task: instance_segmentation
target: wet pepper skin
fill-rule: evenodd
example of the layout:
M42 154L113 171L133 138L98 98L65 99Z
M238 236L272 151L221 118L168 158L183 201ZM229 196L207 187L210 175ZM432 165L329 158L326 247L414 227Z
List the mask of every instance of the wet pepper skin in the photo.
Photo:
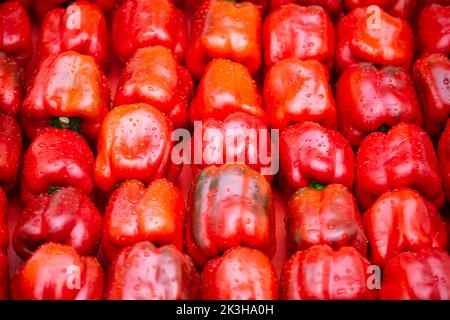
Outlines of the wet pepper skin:
M376 299L376 290L372 290L367 287L368 278L371 274L366 271L371 263L353 247L343 247L336 251L326 245L318 245L303 251L297 251L285 264L283 268L280 287L281 299L288 300L355 300Z
M417 60L413 69L413 77L415 81L423 113L424 121L424 129L429 133L432 138L437 138L443 130L446 121L450 114L450 61L446 55L440 54L433 54L424 58Z
M109 60L109 55L107 25L105 17L100 8L86 1L78 1L65 8L57 8L49 12L46 16L41 27L41 31L38 43L38 52L41 60L49 56L72 50L82 54L91 56L95 59L96 63L104 69L108 68Z
M407 22L401 19L393 17L378 7L368 7L355 9L340 20L336 33L337 38L336 51L336 67L338 72L342 72L345 68L354 63L359 62L371 62L380 66L395 66L404 67L408 69L413 58L414 50L414 40L412 32ZM379 20L377 17L379 12Z
M14 277L12 283L12 298L16 300L98 300L102 299L103 295L104 278L103 271L96 258L79 256L75 249L69 246L53 243L49 243L41 246L22 266L18 272Z
M333 18L337 18L341 12L341 0L270 0L270 6L272 10L277 10L280 6L292 3L303 6L310 6L314 5L323 7Z
M128 62L120 78L119 83L114 102L115 106L142 102L147 103L157 108L168 116L175 128L187 127L188 115L188 106L193 94L194 86L192 78L188 70L178 63L173 53L167 48L160 46L155 46L138 49Z
M334 59L334 53L335 37L333 24L327 13L322 7L316 6L303 7L293 4L288 4L274 11L264 20L263 31L264 63L268 68L281 60L288 58L297 58L301 60L307 60L312 59L317 60L323 63L329 68L333 67Z
M112 44L119 61L125 63L134 53L137 49L149 46L160 45L172 50L177 58L181 61L184 59L188 37L186 20L182 12L177 9L173 4L171 0L130 0L123 3L113 16L112 31Z
M391 128L388 133L378 132L371 133L362 141L357 154L356 179L356 195L362 209L367 210L381 194L390 189L404 187L410 187L416 190L439 209L444 205L444 194L442 189L437 160L433 145L429 137L424 130L415 125L402 123Z
M365 257L367 250L367 239L364 232L361 216L355 199L350 190L340 184L331 184L325 187L321 185L303 188L300 189L293 195L288 204L288 208L286 224L287 240L287 245L290 252L294 253L299 250L303 250L316 245L322 245L326 244L335 249L346 246L353 246Z
M51 242L64 244L73 247L81 255L90 255L95 256L98 246L101 234L102 226L102 218L100 213L90 199L80 191L72 187L68 187L59 189L50 195L45 193L36 197L29 202L22 213L16 226L12 239L13 245L16 253L21 257L25 259L31 256L34 251L43 243Z
M246 247L235 247L225 252L222 256L209 261L205 266L202 273L201 282L201 298L205 300L276 300L278 296L278 289L276 272L269 258L263 252Z
M327 129L316 123L310 122L304 122L288 127L282 131L280 137L280 169L279 176L281 183L280 185L287 191L295 192L297 189L309 186L312 182L318 182L324 184L338 183L342 184L352 190L354 179L354 169L355 157L352 149L348 141L338 132L332 129Z
M186 242L187 252L197 265L202 266L210 259L235 246L244 245L260 250L271 256L275 249L275 224L274 211L271 188L266 179L257 172L242 164L226 164L218 168L213 166L204 169L194 180L189 193L189 204L186 233Z
M350 11L357 8L370 6L372 5L376 5L382 8L392 16L409 20L415 16L416 10L418 7L418 0L343 0L343 4L346 10Z
M425 55L433 53L441 53L448 56L450 53L450 5L444 6L434 4L427 7L422 10L417 23L417 36L419 45L419 49L422 55Z
M0 186L4 186L6 189L10 189L14 186L17 179L22 151L22 135L21 128L17 121L11 117L0 113Z
M183 250L183 242L185 214L185 207L183 197L180 190L170 182L164 179L153 180L147 188L144 184L137 180L129 180L120 185L112 194L105 212L104 223L104 229L102 243L102 248L105 255L109 260L114 259L122 248L132 245L140 241L149 241L157 245L174 244L179 250Z
M30 20L26 11L22 5L15 1L7 1L9 2L0 3L0 51L14 58L20 62L26 62L31 58L32 52L32 45Z
M46 192L51 191L51 187L74 187L88 195L92 193L94 188L93 174L94 156L89 146L82 136L70 130L53 128L47 128L40 133L33 141L26 152L24 160L21 183L21 194L23 202L28 202L33 197Z
M336 103L339 116L339 126L340 130L353 146L358 146L366 135L371 132L376 131L385 126L391 127L401 122L412 123L420 126L422 122L422 115L413 81L407 72L397 67L384 67L379 69L370 63L360 63L348 67L340 77L336 87Z
M370 249L371 262L381 266L401 252L406 251L413 251L417 252L424 248L432 247L445 249L447 244L447 233L445 223L436 208L422 197L417 191L407 188L402 188L389 191L382 194L364 215L364 224L367 236L371 244Z
M105 298L109 300L191 300L197 298L199 289L199 276L191 259L186 255L181 252L173 245L168 245L158 248L148 241L143 241L135 244L122 250L117 258L109 268L109 272L106 291Z
M0 300L5 300L8 298L9 290L9 268L7 256L7 251L9 243L9 235L7 225L7 211L8 207L7 198L5 193L0 186Z
M149 105L141 103L116 107L109 112L101 126L98 141L97 156L94 171L94 177L96 184L102 191L107 193L112 192L119 182L131 179L137 179L147 184L156 179L165 177L173 181L178 175L180 167L172 162L171 153L174 142L170 140L174 128L171 121L157 109Z
M443 186L447 201L450 201L450 122L448 119L445 128L439 140L437 150L441 178L442 180Z
M22 66L13 59L2 52L0 52L0 112L2 113L16 118L20 112L24 93L23 84L24 79Z
M47 13L52 10L58 7L64 6L65 4L70 3L70 0L34 0L34 11L39 19L43 20ZM112 10L117 3L122 3L126 0L88 0L92 3L99 7L102 11L108 12ZM28 1L26 0L20 0L23 1Z
M262 101L254 81L246 68L241 64L225 59L213 59L207 66L198 87L196 95L193 100L190 107L190 118L191 122L198 120L205 120L209 118L219 120L223 120L230 114L236 112L243 112L256 117L267 123L267 116L262 106Z
M434 248L426 248L419 252L405 252L398 255L387 263L383 272L383 276L382 287L380 293L380 298L390 300L450 300L450 257L445 251Z
M29 140L34 139L39 132L51 125L52 120L57 120L61 117L74 118L79 118L79 132L95 144L100 124L109 109L109 91L107 79L92 57L80 54L72 50L55 56L48 57L39 64L36 74L25 98L22 110L22 125Z
M270 120L271 127L281 129L286 127L293 123L305 121L315 121L328 128L337 128L337 117L335 105L329 82L329 75L324 65L315 60L303 61L294 58L290 58L279 62L269 69L265 79L263 92L265 106Z
M262 24L261 7L249 2L237 3L233 1L219 0L206 0L196 12L193 19L190 39L188 49L186 55L186 65L195 78L200 78L204 72L203 71L209 60L213 58L226 58L241 63L246 66L251 74L255 74L259 69L261 62L261 32Z
M229 115L222 121L213 119L209 119L203 122L201 127L196 127L192 139L192 159L194 159L192 166L194 174L211 165L219 166L225 163L238 161L246 164L251 168L261 173L271 182L274 174L271 172L264 173L264 169L268 169L271 165L271 156L274 145L271 142L271 137L267 127L261 120L245 113L237 112ZM199 164L194 160L199 159Z

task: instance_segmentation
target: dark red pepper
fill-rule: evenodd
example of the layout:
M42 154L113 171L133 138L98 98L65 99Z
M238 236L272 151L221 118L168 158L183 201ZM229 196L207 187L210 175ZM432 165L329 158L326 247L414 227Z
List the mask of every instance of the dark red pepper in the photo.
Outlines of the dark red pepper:
M7 189L11 189L17 181L22 152L22 135L21 128L17 121L11 117L0 113L0 186L3 186Z
M427 7L422 10L417 23L417 36L420 53L423 55L427 55L433 53L441 53L447 56L450 55L450 5L444 6L434 4Z
M439 140L437 150L440 172L441 177L445 194L448 202L450 202L450 120L447 121L445 128Z
M23 88L24 75L22 66L2 52L0 52L0 112L13 117L17 117L19 114L21 109L24 91Z

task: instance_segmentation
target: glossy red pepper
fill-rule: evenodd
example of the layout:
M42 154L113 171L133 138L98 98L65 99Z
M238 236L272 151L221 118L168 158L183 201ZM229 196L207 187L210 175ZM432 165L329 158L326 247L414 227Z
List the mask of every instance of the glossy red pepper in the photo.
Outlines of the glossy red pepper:
M386 133L380 132L374 132L365 137L360 146L357 154L356 173L356 195L362 209L367 210L381 194L390 189L405 187L410 187L416 190L429 201L440 209L444 203L444 194L442 189L437 160L433 145L429 137L424 130L415 125L402 123L395 126Z
M285 190L294 192L300 188L309 186L312 182L318 182L322 184L340 183L352 190L354 179L354 169L355 157L352 149L349 143L340 133L335 130L325 128L316 123L310 122L303 122L288 127L281 132L280 137L280 169L279 176L281 184Z
M181 8L188 8L195 11L205 2L209 0L174 0L174 3L177 5ZM262 12L265 12L268 7L270 0L245 0L248 2L254 3L262 8ZM229 0L239 2L240 0Z
M450 202L450 120L447 121L445 128L439 140L437 148L437 152L441 177L443 186L447 201Z
M371 261L376 264L381 266L401 252L406 251L419 251L424 248L433 247L444 249L446 248L448 238L445 224L439 213L434 205L425 200L417 191L407 188L401 188L383 193L370 208L364 214L364 224L367 236L371 244L370 249Z
M433 54L424 58L417 60L413 69L413 77L415 81L422 109L424 121L424 129L429 133L432 138L437 138L443 130L446 121L450 114L450 61L447 56L440 54Z
M129 180L120 185L111 196L104 217L104 228L102 242L102 248L105 255L110 260L114 259L122 248L132 245L140 241L149 241L157 245L163 245L174 244L179 250L183 250L184 238L185 205L181 191L170 182L164 179L153 180L147 188L139 180Z
M201 297L205 300L276 300L278 296L277 276L274 268L269 258L263 252L246 247L235 247L225 252L222 256L220 256L208 262L203 269L201 281Z
M221 0L205 0L202 5L195 13L192 23L190 39L186 55L186 64L188 68L196 78L200 78L204 72L205 65L213 58L226 58L241 63L246 66L251 74L255 74L259 69L261 62L261 39L262 17L261 8L250 2L237 3L233 1Z
M15 1L8 1L0 4L0 51L1 51L15 58L20 62L26 62L31 58L32 52L32 45L30 20L26 11L20 3Z
M284 128L293 123L305 121L314 121L319 123L328 128L336 128L337 124L337 117L335 105L329 82L329 75L324 65L315 60L301 61L295 58L280 61L272 67L266 75L264 86L264 101L272 128Z
M418 253L414 252L405 252L400 254L388 262L385 267L383 273L383 279L380 294L380 299L397 300L450 300L450 257L445 251L434 248L426 248Z
M303 250L313 246L326 244L335 249L346 246L353 246L365 257L367 250L367 239L364 232L361 216L355 199L350 190L340 184L331 184L325 187L319 184L313 184L312 186L299 189L292 197L289 202L286 219L287 246L290 252L294 253L299 250Z
M242 112L238 112L228 115L223 121L212 119L201 122L201 126L195 126L191 145L192 149L192 166L194 174L211 165L219 166L228 162L240 162L245 164L264 175L270 183L275 172L270 172L274 165L272 155L274 146L271 142L271 137L268 128L260 119Z
M342 72L345 68L354 63L368 61L380 66L386 66L390 65L404 67L408 69L412 61L414 50L414 40L412 32L407 22L399 18L393 17L377 6L373 6L365 8L359 8L354 10L340 20L336 33L337 40L336 49L336 65L338 72Z
M0 113L0 186L3 186L7 189L14 187L16 181L17 181L22 152L22 134L20 126L14 119L9 116Z
M8 204L6 195L3 189L0 186L0 252L4 250L5 252L8 248L9 244L9 234L7 222L7 218ZM0 292L0 296L1 298L1 294Z
M427 55L433 53L441 53L446 55L450 55L450 5L444 6L434 4L427 7L422 10L417 23L417 34L419 49L422 55Z
M47 14L42 24L38 44L38 52L41 59L44 59L49 56L72 50L82 54L91 56L95 59L96 63L105 69L109 66L109 55L107 25L105 17L100 8L86 1L78 1L71 4L66 8L58 8L54 9Z
M0 112L13 117L17 117L19 114L21 109L24 91L23 88L24 75L22 66L13 59L2 52L0 52Z
M141 103L121 106L112 109L105 118L100 129L98 141L97 156L94 171L95 182L101 190L108 193L112 191L119 182L131 179L137 179L147 184L153 180L165 177L173 181L178 175L180 167L172 162L171 153L174 143L171 139L173 128L171 121L157 109L149 105Z
M122 4L113 17L112 28L112 42L116 55L123 64L134 54L137 49L149 46L160 45L171 49L180 61L184 59L187 43L187 23L183 13L174 6L171 0L128 0Z
M334 251L328 245L317 245L303 251L297 251L285 264L283 268L280 285L281 299L292 300L355 300L376 299L377 293L375 289L369 288L368 283L372 283L369 278L371 274L368 269L371 263L353 247L342 247L338 251Z
M218 168L213 166L205 169L195 178L190 190L186 235L186 245L187 251L197 265L202 266L209 260L219 255L226 250L239 245L245 245L262 251L271 256L275 249L275 219L271 187L267 181L257 172L242 164L226 164Z
M372 5L376 5L382 8L392 16L409 20L414 17L419 4L420 4L418 0L343 0L343 4L345 8L349 11L357 8L370 6ZM422 2L423 0L419 1Z
M206 68L199 85L195 96L190 107L190 118L191 122L198 120L204 120L211 118L218 120L223 120L230 114L236 112L243 112L255 116L267 124L267 116L262 106L262 101L254 81L246 68L242 65L233 61L224 59L215 59L210 62Z
M270 6L272 10L278 9L280 6L285 5L290 3L294 3L303 6L309 6L314 5L323 7L333 18L338 18L341 12L341 0L270 0Z
M21 182L21 191L22 199L27 202L39 194L53 191L55 187L66 187L71 186L76 188L88 195L92 193L94 188L93 174L94 156L89 146L82 136L70 130L53 128L48 128L41 132L32 142L25 154Z
M158 248L149 242L143 241L135 244L122 250L117 258L110 267L105 295L106 299L111 300L191 300L197 298L199 287L199 276L191 259L185 255L172 245L168 245Z
M97 260L92 257L83 257L79 255L74 248L59 244L49 243L41 246L21 267L14 277L12 283L12 298L16 300L98 300L102 298L103 294L104 278L102 268Z
M340 130L353 146L358 146L367 134L385 127L391 127L401 122L416 124L420 126L422 122L422 115L413 81L407 72L397 67L386 67L379 69L370 63L360 63L348 67L340 77L336 86L336 103L339 116L339 126Z
M34 10L36 14L39 19L43 20L47 13L52 10L58 7L63 6L72 1L69 0L34 0ZM98 6L102 10L106 12L110 11L115 7L116 3L121 3L126 0L87 0ZM23 1L28 1L26 0L20 0Z
M8 259L6 254L4 251L0 250L0 300L7 300L9 296L9 270Z
M69 51L45 59L39 65L35 76L25 98L22 108L22 125L27 136L31 141L43 129L50 126L69 128L78 131L88 138L92 143L96 142L98 132L100 124L109 109L109 89L107 79L92 57L80 54L73 51Z
M155 46L138 49L128 62L120 78L114 101L115 106L142 102L147 103L157 108L168 116L173 123L175 128L187 127L188 107L193 94L194 86L192 78L187 69L177 63L176 58L170 50L161 46Z
M51 242L64 244L73 247L81 255L87 255L96 256L102 228L102 217L92 201L80 191L72 187L68 187L59 189L51 194L42 194L36 197L29 202L24 209L15 228L12 240L15 251L19 256L25 259L29 257L38 247L44 243Z
M326 11L322 7L316 6L303 7L295 4L287 4L272 12L264 21L263 31L264 63L269 67L282 60L288 58L297 58L301 60L306 60L313 59L321 62L331 69L334 62L334 55L335 37L333 24Z

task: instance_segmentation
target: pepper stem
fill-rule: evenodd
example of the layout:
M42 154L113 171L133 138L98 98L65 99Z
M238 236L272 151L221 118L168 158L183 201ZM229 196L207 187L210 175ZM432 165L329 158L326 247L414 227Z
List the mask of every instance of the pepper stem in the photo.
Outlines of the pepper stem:
M380 127L377 131L381 132L386 133L390 130L390 127L384 124L384 125Z
M67 129L80 133L80 127L81 119L77 117L54 117L50 122L50 126L57 128Z
M324 189L326 186L326 185L316 181L314 181L310 184L310 188L311 187L315 189L320 191Z
M55 187L50 187L48 191L47 190L47 194L51 195L56 192L56 191L60 189L60 187L57 187L53 186Z

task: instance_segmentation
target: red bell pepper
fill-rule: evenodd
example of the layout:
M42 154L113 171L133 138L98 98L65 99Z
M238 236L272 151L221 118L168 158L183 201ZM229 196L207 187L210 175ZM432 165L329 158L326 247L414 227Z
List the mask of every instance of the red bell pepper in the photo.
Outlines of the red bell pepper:
M443 186L447 201L450 202L450 120L447 121L445 128L439 140L437 150L440 172L441 177Z
M143 241L135 244L122 250L117 258L110 267L105 295L106 299L111 300L191 300L197 298L199 286L199 276L191 259L172 245L168 245L158 248L149 242Z
M336 33L337 40L336 51L336 65L338 72L342 72L348 66L354 63L366 61L381 66L386 66L390 65L404 67L408 69L412 61L414 50L414 40L412 32L407 22L399 18L393 17L377 6L359 8L354 10L340 20Z
M314 5L323 7L334 19L340 16L341 10L341 0L270 0L270 6L272 10L276 10L281 6L286 4L293 3L303 6L309 6Z
M81 255L88 255L95 256L97 251L102 229L102 217L92 201L80 191L72 187L68 187L59 189L51 194L42 194L36 197L27 204L20 217L13 234L12 240L15 251L19 256L25 259L29 257L38 247L44 243L51 242L64 244L73 247Z
M182 61L184 57L187 44L187 23L183 13L174 6L171 0L128 0L122 4L113 17L112 28L112 42L116 55L123 64L134 54L137 49L149 46L160 45L171 49L177 58Z
M105 17L101 9L91 3L84 1L78 1L71 4L66 8L58 8L54 9L47 14L42 24L38 44L38 52L41 59L44 59L49 56L72 50L82 54L92 56L99 65L104 69L108 68L109 60L109 55L107 25Z
M36 74L22 106L22 125L28 138L32 141L41 130L50 126L68 128L81 132L85 136L92 142L96 142L98 132L100 124L109 109L109 91L107 79L92 57L80 54L69 50L56 56L51 56L40 63Z
M429 6L422 10L417 23L417 34L419 49L422 55L427 55L433 53L441 53L447 56L450 55L450 5L444 6L435 4L430 6Z
M263 252L253 249L245 247L235 247L225 252L222 256L220 256L208 262L203 269L201 281L201 297L205 300L276 300L278 296L277 276L274 268L269 258Z
M194 159L192 166L194 174L211 165L219 166L228 162L241 162L264 175L270 183L272 181L273 173L269 171L265 172L272 165L272 154L274 146L271 142L271 137L268 128L260 119L242 112L237 112L227 116L223 121L213 119L209 119L203 122L201 127L195 127L191 145L192 147L192 159Z
M9 269L8 260L7 256L5 252L0 250L0 300L7 300L9 296Z
M261 37L262 17L261 8L253 3L247 2L237 3L233 1L221 0L205 0L202 5L196 12L193 19L189 44L186 54L186 64L188 68L196 78L200 78L204 72L205 65L213 58L226 58L241 63L246 66L251 74L255 74L259 69L261 62Z
M21 191L22 199L27 202L39 194L54 191L55 187L66 187L71 186L76 188L88 195L93 192L94 184L92 171L94 163L94 156L89 146L82 136L70 130L53 128L48 128L40 133L32 142L25 154L21 182Z
M243 65L226 59L214 59L207 66L198 87L196 96L194 98L190 107L190 118L191 122L198 120L204 120L211 118L218 120L223 120L230 114L236 112L243 112L255 116L267 124L267 116L262 106L262 102L255 83L248 71Z
M0 186L0 252L3 250L7 251L9 244L9 233L7 223L7 216L8 204L6 195L2 188Z
M34 10L37 16L41 20L43 20L47 13L52 10L60 6L63 6L72 1L70 0L34 0ZM116 3L121 3L126 0L87 0L98 6L102 10L106 12L110 11L115 7ZM20 0L25 1L27 0Z
M367 250L367 239L364 232L361 216L355 199L350 191L344 186L340 184L331 184L325 187L319 184L313 184L311 187L301 188L293 195L288 204L288 210L286 218L287 247L291 253L311 247L315 245L322 245L326 244L335 249L346 246L353 246L365 257Z
M17 117L20 113L24 91L23 88L23 83L24 75L22 66L2 52L0 52L0 112L13 117Z
M166 114L173 123L175 128L186 127L188 118L188 106L193 94L194 86L192 78L187 69L177 63L176 58L170 50L161 46L138 49L128 62L122 73L116 93L114 102L115 106L142 102L150 104Z
M349 11L357 8L369 6L376 5L383 8L386 12L395 17L406 19L408 20L414 17L419 4L417 0L343 0L343 4L345 8Z
M187 8L193 10L194 12L205 2L209 0L207 0L174 0L174 3L181 8ZM268 7L270 0L245 0L248 2L254 3L262 8L262 12L265 12ZM235 1L236 0L229 0L231 1ZM236 1L237 3L240 0Z
M14 186L17 179L22 152L22 135L20 125L11 117L0 113L0 186L4 186L6 189L10 189Z
M316 245L304 251L297 251L285 264L283 268L280 287L281 299L292 300L352 300L375 299L377 295L377 291L368 287L368 279L371 273L367 271L371 263L353 247L343 247L336 251L326 245Z
M367 134L385 127L391 127L401 122L416 124L420 126L422 122L422 115L415 88L414 83L408 73L400 68L391 66L378 69L371 63L360 63L348 67L340 77L336 86L336 104L338 109L340 130L353 146L358 146Z
M380 294L380 299L397 300L450 300L450 257L445 251L434 248L426 248L418 253L414 252L405 252L400 254L388 262L385 267L383 273L383 279Z
M12 298L16 300L98 300L102 298L103 294L104 278L102 268L97 260L92 257L83 257L79 255L74 248L59 244L49 243L41 246L21 267L14 277L12 283Z
M419 98L420 99L424 120L424 129L429 133L432 138L437 138L443 130L446 121L450 114L450 92L449 88L450 78L450 61L447 56L440 54L432 54L430 56L417 60L413 69L413 77L415 81Z
M328 68L332 68L334 61L334 53L335 37L333 24L327 13L322 7L316 6L303 7L293 4L288 4L272 12L264 21L263 30L264 61L266 66L270 67L281 60L288 58L297 58L301 60L315 59L325 64Z
M434 205L425 200L417 191L407 188L401 188L389 191L382 194L364 215L364 224L367 236L371 244L370 249L371 261L376 264L381 266L398 254L404 251L419 251L424 248L433 247L445 249L447 244L447 236L446 225Z
M31 58L32 52L31 27L30 20L26 11L20 3L15 1L8 1L0 4L0 50L6 54L15 58L20 62L26 62Z
M316 123L310 122L304 122L288 127L281 132L280 139L280 169L279 176L281 184L288 193L293 192L300 188L306 187L315 182L323 184L340 183L352 190L354 179L354 169L355 157L352 149L349 143L340 133L335 130L325 128Z
M185 211L184 200L180 190L170 182L164 179L159 179L151 182L147 189L142 182L135 180L129 180L120 185L111 196L104 216L104 229L102 241L102 248L105 255L109 260L114 259L122 248L132 245L140 241L149 241L157 245L174 244L179 250L183 250Z
M122 181L132 179L137 179L147 184L153 180L165 177L173 181L178 175L180 167L171 161L171 152L174 144L171 140L173 129L171 121L157 109L149 105L141 103L137 104L119 106L111 110L105 118L100 129L98 141L97 156L94 171L94 178L97 185L102 191L109 193Z
M324 65L315 60L301 61L295 58L283 60L274 65L266 75L264 86L264 102L273 128L284 128L293 123L305 121L315 121L329 128L336 128L337 117L335 105L329 82L329 75Z
M442 189L437 160L433 145L429 137L424 130L415 125L402 123L395 126L386 133L380 132L374 132L365 137L358 150L356 162L356 195L362 209L367 210L381 194L393 188L410 187L416 190L439 209L444 205L444 194Z
M239 245L245 245L262 251L272 256L275 249L275 221L271 187L267 181L257 172L242 164L226 164L218 168L213 166L205 169L195 178L190 190L186 235L186 245L187 251L197 265L202 266L209 260L219 255L226 250Z

